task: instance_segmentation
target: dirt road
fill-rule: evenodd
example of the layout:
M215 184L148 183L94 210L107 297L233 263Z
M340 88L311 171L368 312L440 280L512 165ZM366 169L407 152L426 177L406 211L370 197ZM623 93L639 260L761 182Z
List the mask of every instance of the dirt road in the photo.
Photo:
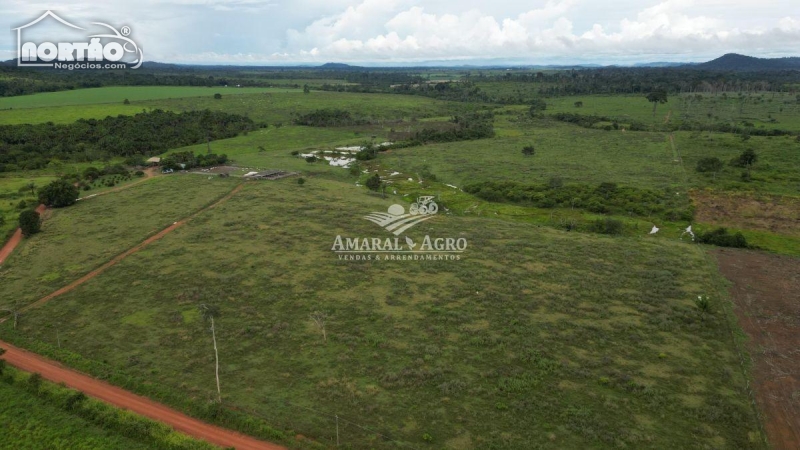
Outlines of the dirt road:
M752 370L756 402L764 417L764 426L772 448L779 450L795 450L800 448L800 259L752 251L729 249L720 249L712 251L724 276L732 283L730 290L739 324L749 337L747 347L753 361Z
M185 434L224 447L234 447L239 450L286 450L282 446L262 441L225 429L208 424L185 415L161 404L64 367L57 363L0 341L0 348L6 349L6 353L1 357L10 364L22 370L41 374L43 378L58 383L63 383L69 387L83 392L87 395L168 425Z
M23 238L21 229L19 227L12 236L0 250L0 265L2 265L5 261L11 254L15 248L19 245ZM35 209L40 215L43 214L46 208L45 205L40 205Z

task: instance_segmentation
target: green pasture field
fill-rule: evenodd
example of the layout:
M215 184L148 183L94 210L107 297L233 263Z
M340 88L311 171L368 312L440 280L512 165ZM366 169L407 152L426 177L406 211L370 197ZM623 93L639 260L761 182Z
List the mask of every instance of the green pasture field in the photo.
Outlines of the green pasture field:
M742 126L742 122L750 122L755 128L780 129L800 132L800 105L795 96L788 93L759 93L744 96L744 100L739 100L738 93L730 92L724 94L686 94L669 96L667 103L658 105L654 117L652 103L648 102L644 95L595 95L554 97L542 98L547 104L546 114L561 112L605 116L627 123L634 121L646 124L682 123L688 120L704 124L727 123ZM583 102L583 107L575 107L575 102Z
M228 155L231 163L247 169L278 169L290 171L301 171L313 173L326 173L338 176L346 174L347 170L340 167L334 167L323 161L308 163L300 155L291 155L292 151L306 153L317 150L331 150L340 146L356 146L372 140L370 135L365 135L363 132L347 128L325 128L298 126L284 126L279 128L273 127L258 130L232 138L211 142L212 153ZM207 144L198 145L179 148L169 152L180 151L191 151L197 153L207 152ZM379 142L386 137L380 135Z
M271 125L277 122L288 125L296 115L306 114L318 109L330 108L347 110L354 116L386 122L405 119L447 116L470 110L489 107L458 102L441 101L425 97L390 94L370 94L315 91L305 94L300 91L296 93L271 93L224 97L219 100L204 97L163 99L143 102L141 106L176 111L184 111L210 109L245 115L256 121L264 121Z
M0 336L23 345L31 339L54 344L57 329L63 348L108 364L112 371L130 373L144 385L174 392L201 403L216 397L211 337L196 308L201 304L217 305L222 313L216 321L223 403L328 445L335 444L337 414L342 445L357 448L529 449L534 448L764 448L729 329L731 319L718 275L700 247L657 239L602 237L492 219L441 214L404 234L418 244L426 236L467 238L468 248L458 261L345 261L330 251L336 235L388 238L393 235L361 217L405 200L399 197L380 198L350 184L311 176L302 187L292 180L248 182L240 193L71 292L25 315L15 332L9 321L0 326ZM143 230L152 226L136 204L119 204L102 228L122 235L129 224ZM702 317L693 303L698 294L712 297L712 312ZM51 259L67 262L76 255L65 247L48 246ZM81 208L69 208L60 213L61 219L84 220L90 216ZM13 297L26 296L31 287L18 282L10 287ZM55 237L55 222L41 239L29 242L47 246ZM166 186L145 183L168 197ZM325 336L312 316L324 322Z
M469 182L506 180L527 183L545 183L555 176L567 183L589 183L614 182L648 188L675 188L684 193L690 188L707 186L797 195L800 187L800 173L796 169L800 161L800 145L791 137L753 137L745 142L732 134L674 132L674 149L667 132L630 132L589 129L549 120L520 121L513 115L502 115L495 118L497 138L436 144L394 150L380 154L379 161L386 168L414 174L426 168L440 181L461 187ZM748 148L755 149L760 159L751 171L753 179L750 183L741 181L742 169L727 164ZM697 161L704 157L718 157L727 165L715 176L696 172ZM520 150L529 144L536 148L533 156L524 156Z
M115 193L81 201L67 208L51 210L49 218L43 223L42 232L24 240L0 269L0 308L20 308L69 283L178 220L183 219L233 189L238 180L203 177L189 174L177 174L151 179L139 185Z
M74 101L65 107L54 99L42 100L38 106L26 103L25 110L5 109L0 97L0 125L53 122L58 123L70 123L82 118L102 119L108 116L131 115L157 108L178 112L207 109L245 115L256 121L264 121L271 125L279 122L285 125L290 124L296 115L308 113L317 109L330 108L346 109L354 115L386 122L394 120L448 116L481 107L470 104L440 101L420 96L405 96L390 94L360 94L318 91L303 94L301 90L270 88L229 88L225 89L170 87L153 87L149 88L97 88L104 91L82 96L75 95L76 91L61 92L9 98L21 102L23 98L33 98L40 95L73 94L62 101ZM137 98L132 96L130 105L122 104L126 94L124 89L142 89ZM217 91L224 95L221 100L212 98ZM238 95L229 95L232 91Z
M125 98L132 102L137 101L190 97L198 97L207 96L212 99L215 93L220 93L224 96L272 92L302 92L294 89L284 88L210 87L172 86L115 86L113 87L106 87L82 89L0 98L0 110L7 109L17 109L114 103L122 104Z

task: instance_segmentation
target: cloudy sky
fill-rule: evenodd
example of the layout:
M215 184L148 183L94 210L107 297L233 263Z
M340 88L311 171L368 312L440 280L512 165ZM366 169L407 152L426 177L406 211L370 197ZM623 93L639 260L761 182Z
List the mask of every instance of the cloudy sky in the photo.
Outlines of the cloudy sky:
M456 65L490 61L523 64L580 63L621 64L652 61L704 61L732 51L761 57L800 56L800 0L606 0L488 0L166 0L105 0L101 2L67 0L48 3L37 0L2 0L0 7L0 28L7 30L0 41L0 60L16 58L16 34L11 29L30 22L48 9L78 26L100 21L117 26L131 26L133 38L144 51L145 60L182 63L275 64L340 62L384 64L442 61Z

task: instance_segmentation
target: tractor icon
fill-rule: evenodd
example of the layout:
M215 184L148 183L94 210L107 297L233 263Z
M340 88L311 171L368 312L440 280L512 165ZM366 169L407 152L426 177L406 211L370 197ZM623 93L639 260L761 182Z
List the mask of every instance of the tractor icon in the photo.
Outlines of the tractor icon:
M412 215L430 215L438 213L438 206L433 200L435 196L420 196L417 201L411 204L409 208L409 213Z

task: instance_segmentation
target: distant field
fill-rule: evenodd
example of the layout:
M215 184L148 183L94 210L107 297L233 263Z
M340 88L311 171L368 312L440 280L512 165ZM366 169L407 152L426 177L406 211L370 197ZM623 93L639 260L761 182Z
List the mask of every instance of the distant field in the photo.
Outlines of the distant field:
M320 91L313 91L308 94L282 93L274 93L224 97L220 101L210 97L184 98L143 102L141 106L180 111L203 109L221 110L226 112L246 115L256 121L265 121L271 124L278 122L289 124L295 115L308 113L317 109L332 108L347 110L353 115L383 121L418 118L446 116L481 107L465 103L441 101L424 97L389 94L360 94Z
M302 153L318 149L330 150L338 146L358 145L371 140L371 136L347 129L337 128L324 128L297 126L284 126L279 128L272 127L255 131L232 138L211 142L211 148L214 153L228 155L234 164L250 169L278 169L316 173L324 172L337 175L346 173L346 169L331 166L326 162L307 163L301 156L290 155L294 149ZM173 151L192 151L198 154L207 151L206 143L193 146L180 148Z
M332 446L335 441L334 413L339 415L341 444L359 448L424 447L429 440L438 448L540 448L696 447L759 448L757 427L747 397L716 284L717 277L700 247L649 239L619 239L564 232L495 220L442 215L406 234L419 243L424 234L465 237L470 247L461 261L339 261L330 249L335 236L389 236L362 216L371 211L383 211L398 198L381 199L351 185L312 177L303 187L291 179L248 183L241 193L72 292L26 314L15 335L8 322L0 327L3 337L25 336L54 344L56 323L63 347L107 364L142 381L205 403L214 393L213 361L210 337L196 310L199 303L210 303L222 308L216 324L220 349L222 390L226 405L247 409L275 426L283 426ZM713 313L701 320L692 301L699 293L712 296ZM316 310L326 315L327 342L310 317ZM51 247L54 259L65 259L68 249ZM119 215L116 226L146 217ZM73 208L62 215L84 217L86 213Z
M703 123L732 123L741 126L743 121L751 123L757 128L794 130L800 132L800 105L795 96L787 93L764 93L747 96L741 101L736 92L715 95L701 94L699 100L695 94L687 94L670 96L667 103L658 105L654 117L652 103L648 102L644 95L592 95L543 98L548 105L545 113L564 112L605 116L616 119L623 123L635 121L647 124L681 123L688 120ZM583 102L582 108L575 107L575 102Z
M597 183L609 181L653 188L673 187L685 191L690 187L710 187L751 190L784 194L800 194L800 173L796 169L800 161L800 153L786 150L800 147L793 137L754 137L746 142L731 134L674 132L674 149L668 133L608 131L584 128L548 120L526 124L510 122L514 117L501 116L495 121L498 138L438 144L394 150L380 154L381 165L409 173L416 173L426 167L440 180L461 187L467 182L511 180L528 183L545 183L555 176L566 182ZM742 169L726 164L747 148L755 148L760 158L752 171L753 181L745 183L741 179ZM726 165L716 177L696 172L697 161L704 157L719 157ZM520 150L527 145L535 146L535 156L525 157Z
M578 182L598 183L609 181L652 187L676 186L684 184L684 176L679 164L674 163L666 133L626 133L587 129L555 122L541 122L535 127L502 125L497 129L498 138L437 144L394 150L380 155L381 164L389 168L414 173L426 167L441 180L461 187L466 183L489 180L497 181L508 180L529 183L547 183L551 177L561 177L565 183ZM535 156L525 157L520 150L527 145L535 146Z
M439 101L424 97L387 94L356 94L316 91L304 95L301 90L278 88L217 88L154 87L149 88L103 88L42 94L32 96L0 98L0 125L52 122L57 123L70 123L82 118L102 119L108 116L129 115L156 108L179 112L202 109L218 110L245 115L257 121L265 121L272 125L278 122L289 125L295 116L324 108L346 109L355 115L382 121L445 116L453 115L476 107L465 103ZM19 107L10 109L1 102L12 99L21 102L26 109L24 115L18 111ZM54 96L62 93L63 99L45 98L38 104L21 100L32 99L38 96ZM214 99L213 94L218 92L223 94L223 99ZM127 97L132 102L129 106L122 103ZM140 89L132 93L126 93L130 89ZM84 91L98 91L89 94Z
M213 100L213 94L218 93L224 95L237 95L270 92L292 92L291 88L261 88L209 87L171 86L119 86L115 87L107 87L83 89L10 97L0 97L0 110L62 106L116 103L122 104L125 98L132 102L137 101L186 97L194 97L207 96Z
M113 194L82 201L68 208L51 210L51 217L44 223L42 232L23 242L0 269L0 308L14 305L21 307L71 282L115 256L176 221L194 212L232 189L237 181L215 178L211 180L197 175L174 175L152 179L142 184Z

